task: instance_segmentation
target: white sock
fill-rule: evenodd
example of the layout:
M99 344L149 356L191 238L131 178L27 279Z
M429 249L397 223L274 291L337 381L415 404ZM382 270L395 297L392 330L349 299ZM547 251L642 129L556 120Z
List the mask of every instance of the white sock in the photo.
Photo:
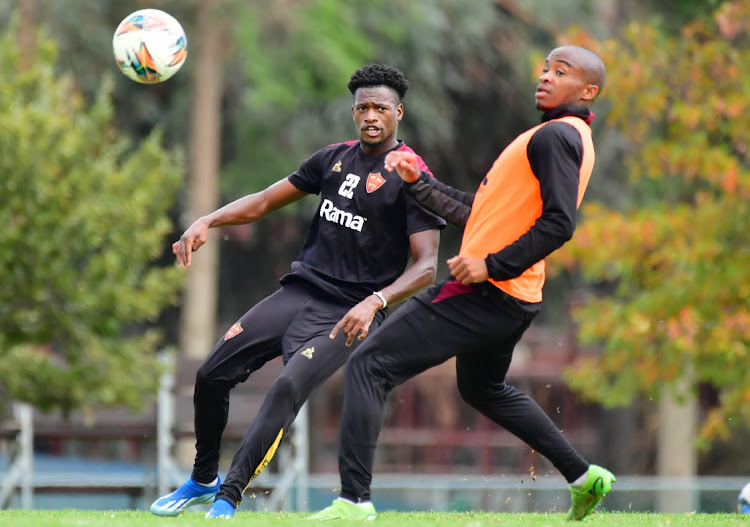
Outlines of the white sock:
M585 482L587 478L588 470L587 468L586 472L585 472L572 483L570 484L573 486L582 486Z
M366 506L372 503L370 500L365 501L355 502L349 499L342 497L338 497L337 499L344 501L344 502L360 506Z
M201 483L194 480L195 482L196 483L202 486L209 487L210 487L214 486L218 484L219 480L218 475L212 482L208 483Z

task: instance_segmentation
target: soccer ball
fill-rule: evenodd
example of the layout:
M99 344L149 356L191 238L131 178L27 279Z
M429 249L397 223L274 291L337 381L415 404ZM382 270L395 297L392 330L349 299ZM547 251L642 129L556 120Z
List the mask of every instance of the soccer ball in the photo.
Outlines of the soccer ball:
M738 497L738 503L737 507L739 513L750 514L750 483L747 483L741 491Z
M183 29L177 20L166 12L156 9L143 9L134 12L126 17L118 26L113 37L113 51L116 62L122 72L129 78L139 83L152 84L167 80L179 70L185 62L187 54L187 39Z

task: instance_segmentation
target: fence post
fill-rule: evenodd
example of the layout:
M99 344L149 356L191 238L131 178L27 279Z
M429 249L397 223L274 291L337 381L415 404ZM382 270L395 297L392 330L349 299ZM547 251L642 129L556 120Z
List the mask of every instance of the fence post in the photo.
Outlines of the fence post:
M164 372L161 376L158 394L157 421L157 492L160 497L171 491L176 470L171 450L174 444L174 439L172 434L175 418L175 402L173 394L175 379L175 360L172 354L165 352L160 354L160 360L166 367Z

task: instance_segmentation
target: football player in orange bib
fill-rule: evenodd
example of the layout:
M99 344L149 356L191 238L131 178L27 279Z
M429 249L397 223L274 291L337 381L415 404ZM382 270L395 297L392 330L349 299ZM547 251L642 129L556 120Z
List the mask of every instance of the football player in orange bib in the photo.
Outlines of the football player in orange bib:
M387 393L412 377L455 356L458 389L463 399L478 411L512 433L550 460L570 484L572 503L567 519L583 520L610 489L615 477L607 470L584 460L540 407L530 397L504 382L514 348L540 309L544 279L544 258L568 241L575 230L576 214L594 166L594 151L589 124L593 116L589 109L604 83L605 69L600 57L587 49L567 45L550 51L535 91L536 106L542 113L542 123L521 134L504 149L473 195L447 186L420 169L416 155L395 151L386 156L386 170L397 172L409 186L409 191L426 207L464 229L459 255L447 260L452 277L415 295L363 343L347 362L344 409L341 426L339 461L342 494L331 506L309 517L318 520L341 518L375 519L377 513L370 499L373 461Z

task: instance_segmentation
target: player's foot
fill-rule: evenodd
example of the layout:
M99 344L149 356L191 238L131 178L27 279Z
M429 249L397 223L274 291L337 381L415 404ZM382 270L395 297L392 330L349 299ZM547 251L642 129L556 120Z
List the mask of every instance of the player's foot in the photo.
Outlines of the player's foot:
M227 501L223 499L217 499L213 504L208 512L205 517L208 518L218 518L229 519L233 517L235 512L235 507L233 506Z
M569 487L571 494L571 507L566 516L566 520L571 521L581 521L589 515L606 494L610 491L615 480L615 476L607 470L597 465L590 465L586 475L586 479L582 485L570 485Z
M151 505L150 510L153 514L160 516L176 516L185 511L188 507L199 504L208 504L214 501L215 496L219 490L221 485L221 479L219 476L217 485L211 486L201 485L190 478L175 491L158 499Z
M361 504L357 504L337 498L333 501L332 505L306 518L306 520L337 520L341 519L350 520L366 520L370 521L376 519L377 513L372 503Z

